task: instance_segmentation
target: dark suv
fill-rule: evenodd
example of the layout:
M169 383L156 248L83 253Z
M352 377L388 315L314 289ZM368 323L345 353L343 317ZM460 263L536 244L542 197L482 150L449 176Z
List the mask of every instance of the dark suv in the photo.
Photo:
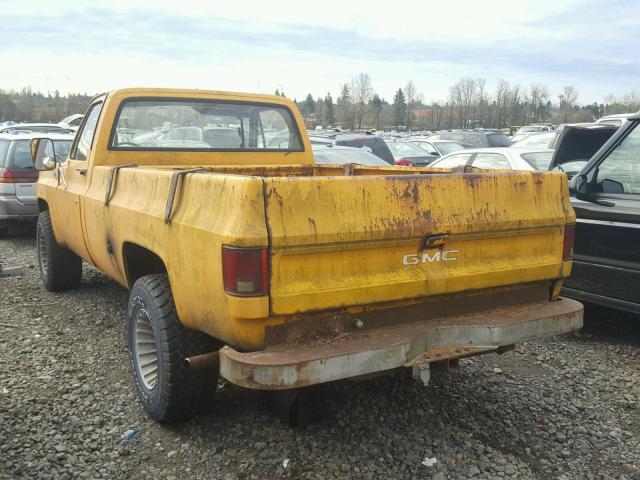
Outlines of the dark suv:
M577 216L575 237L573 271L571 276L565 283L564 294L577 299L640 314L640 115L628 119L593 156L570 182L571 201Z
M453 131L451 132L443 132L439 134L439 140L450 140L458 143L466 148L510 147L512 142L502 133L495 131Z

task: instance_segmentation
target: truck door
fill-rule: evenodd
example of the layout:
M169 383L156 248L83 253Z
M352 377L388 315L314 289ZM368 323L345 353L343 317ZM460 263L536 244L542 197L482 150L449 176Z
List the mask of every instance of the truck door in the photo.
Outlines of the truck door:
M85 119L77 134L68 158L62 162L56 173L59 182L55 194L51 208L55 209L53 216L55 223L54 227L58 241L84 258L90 261L90 256L84 238L81 217L82 219L80 196L88 189L88 162L99 117L103 105L101 101L92 105L86 114Z
M628 133L606 157L592 169L594 192L590 201L573 200L572 204L577 215L576 238L574 255L573 274L565 286L593 296L593 301L631 311L640 312L640 122L636 122L636 127Z

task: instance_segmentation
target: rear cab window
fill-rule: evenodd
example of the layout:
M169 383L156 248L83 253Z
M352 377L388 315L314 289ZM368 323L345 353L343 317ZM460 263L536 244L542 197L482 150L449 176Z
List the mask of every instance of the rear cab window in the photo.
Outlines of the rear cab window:
M288 108L276 105L215 100L163 99L133 99L124 102L120 107L110 141L110 150L147 151L176 150L189 151L250 151L257 150L293 152L303 151L301 138L292 115Z

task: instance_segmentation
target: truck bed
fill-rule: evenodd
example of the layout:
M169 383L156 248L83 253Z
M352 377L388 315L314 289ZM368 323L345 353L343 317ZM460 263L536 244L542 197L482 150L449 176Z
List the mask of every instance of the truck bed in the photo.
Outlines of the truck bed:
M564 174L554 173L429 169L318 165L283 166L207 166L176 181L176 173L185 167L150 166L121 169L109 188L112 167L95 167L86 199L86 220L98 231L106 227L113 244L138 243L166 259L180 317L185 325L207 332L232 345L252 350L264 346L264 326L289 322L330 310L381 309L400 303L415 303L431 297L475 292L530 283L543 283L549 291L570 272L570 263L562 260L564 227L574 221ZM221 289L220 253L222 245L267 247L269 254L270 294L263 298L238 298L215 293ZM94 258L101 268L127 285L127 267L118 257L119 246L107 262L97 253ZM169 199L173 198L168 227L163 223ZM194 246L187 251L175 243L178 238ZM102 208L108 188L111 192L108 209ZM114 227L125 223L126 229Z

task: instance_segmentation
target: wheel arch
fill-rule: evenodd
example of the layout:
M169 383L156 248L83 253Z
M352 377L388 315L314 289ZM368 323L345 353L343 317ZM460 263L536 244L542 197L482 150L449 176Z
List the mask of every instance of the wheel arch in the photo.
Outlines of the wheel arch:
M131 289L137 280L142 277L151 274L168 273L165 263L160 256L148 248L135 243L127 241L123 243L122 250L122 255L127 285Z

